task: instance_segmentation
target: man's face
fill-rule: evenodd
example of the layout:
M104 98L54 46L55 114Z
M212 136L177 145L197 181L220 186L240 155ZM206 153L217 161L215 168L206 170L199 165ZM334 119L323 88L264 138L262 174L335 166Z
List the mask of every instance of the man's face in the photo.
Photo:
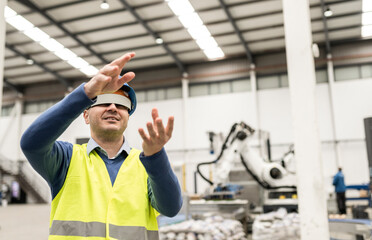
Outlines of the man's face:
M112 104L100 104L102 105L97 105L88 109L84 111L84 117L86 124L90 124L90 126L92 137L102 138L106 138L108 139L123 135L123 133L127 126L129 117L128 109L124 106Z

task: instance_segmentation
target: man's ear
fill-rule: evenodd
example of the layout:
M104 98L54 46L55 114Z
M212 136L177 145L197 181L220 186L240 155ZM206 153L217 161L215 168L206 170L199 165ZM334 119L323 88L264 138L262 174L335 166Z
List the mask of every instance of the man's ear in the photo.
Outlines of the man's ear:
M86 124L89 124L89 109L85 110L84 109L83 116Z

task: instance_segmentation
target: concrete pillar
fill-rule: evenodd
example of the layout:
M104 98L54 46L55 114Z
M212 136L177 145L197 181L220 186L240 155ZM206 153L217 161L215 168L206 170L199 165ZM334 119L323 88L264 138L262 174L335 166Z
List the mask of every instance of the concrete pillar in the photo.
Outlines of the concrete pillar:
M17 125L17 141L15 144L19 146L22 135L22 119L23 105L22 94L19 94L19 95L16 100L14 108L15 106L16 110L16 122L15 122ZM19 160L21 159L21 151L20 147L19 147L17 148L16 149L17 153L16 154L16 159Z
M259 148L261 155L261 156L265 156L268 154L264 151L267 149L263 144L262 138L262 134L260 122L259 107L258 103L259 103L258 97L257 92L258 94L257 82L255 64L251 64L250 67L250 80L251 86L252 98L251 100L253 104L253 113L255 116L255 121L252 127L256 129L257 130L256 132L258 136L259 142Z
M187 127L187 118L188 114L187 111L188 107L189 89L189 80L187 79L188 75L189 74L185 73L183 75L182 84L182 88L183 108L183 139L184 159L184 164L186 164L188 157L187 159L188 154L187 149L187 142L188 138ZM187 192L187 188L185 183L186 181L186 176L184 180L183 178L184 183L182 183L182 190L183 192ZM186 168L187 164L185 167Z
M1 115L2 104L3 90L4 70L5 46L5 42L6 24L4 14L4 10L6 5L7 7L7 0L1 0L0 3L0 117Z
M257 87L257 80L256 75L255 64L251 64L250 67L250 81L251 85L252 99L254 111L253 111L256 117L255 120L255 126L253 126L257 129L259 129L262 127L260 127L259 108L258 104Z
M308 0L283 0L284 25L288 73L292 108L292 115L294 130L294 138L296 158L297 182L297 187L299 202L299 211L301 222L301 240L329 240L328 220L321 159L321 151L316 112L315 95L315 70L314 61L312 53L312 42L309 6Z
M340 157L340 151L338 143L338 139L337 135L335 118L334 103L334 93L333 95L334 89L334 81L335 83L334 70L333 63L331 54L327 54L327 68L328 80L329 86L328 84L330 106L331 110L330 115L331 113L332 129L332 130L334 142L335 158L337 167L343 166L342 165L342 161Z

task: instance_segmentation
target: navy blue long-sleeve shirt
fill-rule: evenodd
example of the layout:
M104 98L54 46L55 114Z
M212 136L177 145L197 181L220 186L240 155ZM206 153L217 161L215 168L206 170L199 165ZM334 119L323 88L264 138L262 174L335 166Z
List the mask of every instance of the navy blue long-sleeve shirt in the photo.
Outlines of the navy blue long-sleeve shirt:
M342 171L338 171L338 173L334 176L333 180L333 184L335 187L335 192L337 193L341 193L346 191L346 188L344 180L344 173L343 175Z
M21 149L32 166L48 183L51 189L53 200L64 184L72 155L73 144L62 141L55 141L82 112L94 102L86 96L84 89L84 84L82 84L62 100L39 116L30 126L23 135L21 141ZM144 156L142 151L140 155L140 160L144 166L149 176L148 181L149 198L153 207L160 213L166 216L171 217L176 215L182 206L182 199L180 187L177 179L170 166L166 152L163 148L161 151L151 156ZM88 151L96 151L105 163L113 185L121 165L129 154L130 148L126 139L122 147L114 159L109 159L103 150L91 139L88 145Z

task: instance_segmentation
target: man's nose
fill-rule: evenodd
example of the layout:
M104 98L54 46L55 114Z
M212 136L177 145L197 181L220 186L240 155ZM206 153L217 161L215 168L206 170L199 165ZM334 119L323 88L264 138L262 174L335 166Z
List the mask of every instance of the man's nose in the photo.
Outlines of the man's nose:
M107 110L110 111L117 111L117 107L116 104L112 103L108 105Z

